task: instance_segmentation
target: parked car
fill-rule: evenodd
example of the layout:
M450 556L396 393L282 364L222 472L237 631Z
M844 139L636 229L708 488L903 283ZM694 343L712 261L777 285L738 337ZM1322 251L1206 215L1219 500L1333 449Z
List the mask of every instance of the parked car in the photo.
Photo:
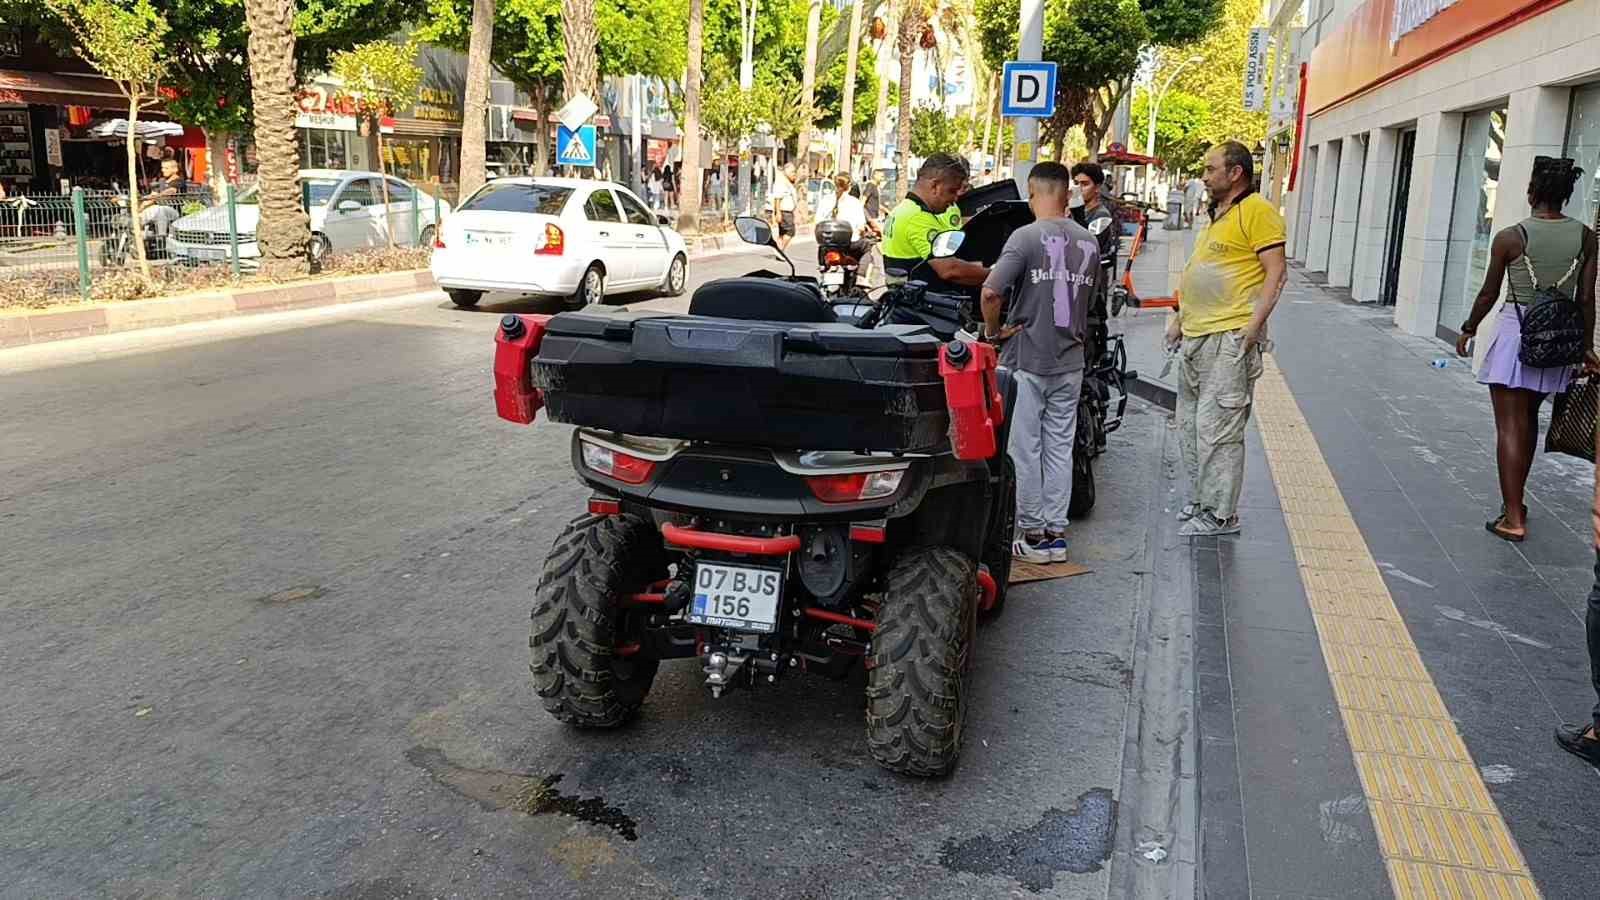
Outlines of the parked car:
M430 266L436 282L459 307L474 307L486 291L567 298L572 308L603 302L606 293L658 290L673 296L683 293L687 278L687 247L681 236L669 226L667 217L654 215L636 195L620 185L595 180L513 177L491 180L465 200L440 228Z
M439 217L451 209L447 202L435 199L404 180L371 172L342 170L308 169L299 174L310 199L311 255L317 260L329 253L387 246L391 232L396 245L426 245L434 242ZM176 220L168 231L167 249L172 258L193 261L224 261L231 255L227 205L219 204ZM258 188L253 186L237 194L235 215L241 260L253 264L261 254L255 237L259 216ZM387 180L387 203L383 192Z

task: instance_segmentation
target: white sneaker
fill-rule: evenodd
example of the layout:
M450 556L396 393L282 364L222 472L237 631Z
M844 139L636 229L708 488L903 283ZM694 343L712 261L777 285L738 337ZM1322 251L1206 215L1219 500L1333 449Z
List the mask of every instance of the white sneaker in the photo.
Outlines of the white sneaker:
M1176 515L1176 520L1181 523L1188 522L1201 512L1201 508L1197 502L1190 502L1183 505Z
M1013 543L1013 555L1015 559L1029 563L1040 564L1050 563L1053 559L1048 540L1042 540L1039 544L1030 543L1026 536L1018 536Z
M1179 534L1186 537L1227 535L1239 533L1241 529L1239 517L1236 515L1225 520L1218 518L1208 510L1200 512L1180 529Z
M1049 550L1051 563L1067 562L1067 542L1065 536L1055 536L1047 535L1045 547Z

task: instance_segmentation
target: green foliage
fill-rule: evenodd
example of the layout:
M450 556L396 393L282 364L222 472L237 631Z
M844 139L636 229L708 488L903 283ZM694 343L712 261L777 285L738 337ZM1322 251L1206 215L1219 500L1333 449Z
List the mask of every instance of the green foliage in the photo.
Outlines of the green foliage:
M1202 62L1184 69L1177 81L1186 93L1204 100L1209 106L1209 116L1198 132L1198 141L1207 146L1226 140L1238 140L1252 146L1264 137L1268 122L1268 113L1245 111L1242 97L1249 31L1259 16L1259 6L1252 0L1226 0L1218 24L1199 44L1163 58L1155 73L1159 85L1190 55L1200 55ZM1159 115L1159 120L1165 120L1167 113L1165 103Z
M1047 9L1043 51L1044 58L1058 63L1058 83L1092 89L1120 79L1131 77L1138 64L1140 52L1152 41L1152 35L1137 0L1098 0L1094 2L1068 4L1057 2Z
M730 146L753 131L759 115L759 98L755 91L747 92L741 90L736 81L722 77L717 82L703 86L701 97L700 124L703 131L707 136L718 141L725 147Z
M911 150L914 155L924 157L940 152L961 155L974 143L974 122L965 116L948 116L936 105L920 105L913 111L911 127ZM981 122L977 125L981 133Z
M172 61L166 47L169 25L147 0L137 0L127 8L110 0L46 0L48 7L71 29L78 50L87 62L108 78L118 83L130 97L152 97L170 69Z
M859 134L872 127L876 120L878 80L876 52L870 44L864 43L859 52L853 103L853 130ZM844 79L847 61L844 54L839 54L825 72L818 73L815 89L815 104L818 110L817 125L824 129L835 129L841 124Z
M564 44L561 34L561 0L497 0L491 54L493 66L516 84L528 90L558 82L562 74L564 59ZM428 0L427 21L415 30L414 36L419 40L462 52L468 51L471 30L472 0Z
M1178 46L1190 44L1202 38L1215 27L1222 11L1224 0L1140 0L1139 5L1143 12L1154 44L1165 46ZM1258 12L1261 4L1256 4Z
M771 74L766 74L758 78L755 84L753 101L756 119L767 126L778 141L785 143L796 136L802 128L815 124L817 113L814 107L809 111L803 106L801 85L793 79Z
M598 0L595 9L596 30L599 36L598 58L600 76L641 74L675 81L682 76L686 63L688 5L686 0Z
M1212 116L1210 103L1206 99L1173 88L1164 95L1157 113L1156 155L1163 159L1169 171L1198 171L1200 162L1211 143L1205 136ZM1131 106L1131 128L1139 152L1144 152L1143 141L1149 126L1150 92L1142 90L1134 96Z
M1020 0L976 0L974 7L978 43L981 49L984 63L994 72L999 72L1005 62L1016 58L1017 52L1020 15Z
M359 96L364 110L371 114L391 115L398 110L415 104L424 74L417 62L417 49L414 41L399 45L382 39L357 45L351 49L334 53L329 63L332 73L343 81L345 90Z

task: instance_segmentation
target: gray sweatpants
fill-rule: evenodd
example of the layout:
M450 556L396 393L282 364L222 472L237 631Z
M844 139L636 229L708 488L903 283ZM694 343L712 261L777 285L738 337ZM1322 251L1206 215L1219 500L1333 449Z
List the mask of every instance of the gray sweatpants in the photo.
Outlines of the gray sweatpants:
M1016 393L1009 438L1009 454L1017 474L1017 526L1025 532L1064 531L1067 526L1072 486L1073 455L1083 371L1043 377L1017 369L1014 373Z
M1262 372L1262 350L1259 343L1244 355L1239 352L1240 335L1236 330L1183 339L1180 356L1177 416L1183 460L1189 476L1193 501L1223 520L1235 516L1244 473L1245 449L1244 438L1253 399L1253 385Z

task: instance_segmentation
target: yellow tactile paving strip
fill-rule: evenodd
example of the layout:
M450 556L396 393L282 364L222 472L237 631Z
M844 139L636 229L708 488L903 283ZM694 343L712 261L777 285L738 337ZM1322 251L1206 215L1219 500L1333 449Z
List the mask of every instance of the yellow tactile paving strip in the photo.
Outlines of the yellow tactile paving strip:
M1256 389L1255 409L1266 452L1335 695L1396 898L1538 898L1540 893L1423 663L1313 435L1275 362L1269 358Z

